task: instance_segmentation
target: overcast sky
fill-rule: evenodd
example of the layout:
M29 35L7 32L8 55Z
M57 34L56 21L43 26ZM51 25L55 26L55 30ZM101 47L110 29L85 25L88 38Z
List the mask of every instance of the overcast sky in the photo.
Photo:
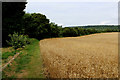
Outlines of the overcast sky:
M59 1L61 0L56 1L54 0L49 0L49 3L48 0L33 0L35 1L31 0L28 0L28 5L27 3L25 11L29 13L41 13L47 16L48 19L50 19L50 22L54 22L59 25L65 26L82 25L103 25L114 24L118 24L118 4L117 0L103 0L105 1L99 0L89 0L89 3L88 0L73 0L75 1L71 0L67 1L69 0L64 1L63 0Z

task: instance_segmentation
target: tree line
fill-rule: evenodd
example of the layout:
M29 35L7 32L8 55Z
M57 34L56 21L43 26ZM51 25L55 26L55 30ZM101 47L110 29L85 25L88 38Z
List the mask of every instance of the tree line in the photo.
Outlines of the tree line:
M62 26L58 26L57 24L50 22L50 20L44 15L40 13L26 13L22 10L24 10L26 6L24 6L28 3L24 2L18 2L20 3L16 2L17 3L13 2L4 2L3 5L3 12L2 10L3 14L2 18L3 20L3 27L2 34L3 32L2 36L3 34L2 42L3 40L3 45L6 45L6 40L7 40L11 39L7 36L10 34L14 34L15 32L21 34L27 35L31 38L36 38L40 40L45 38L62 37L73 37L78 36L91 34L95 33L108 32L117 32L120 30L118 29L100 29L90 28L74 27L65 27L63 28Z

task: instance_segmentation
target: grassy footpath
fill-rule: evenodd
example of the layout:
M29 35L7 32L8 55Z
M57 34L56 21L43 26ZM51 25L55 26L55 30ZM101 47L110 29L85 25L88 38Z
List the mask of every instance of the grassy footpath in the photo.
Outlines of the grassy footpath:
M3 78L44 78L44 74L43 76L42 72L43 74L42 69L42 59L40 54L39 41L40 40L32 39L31 40L31 44L27 45L24 49L20 51L21 54L14 60L12 64L8 65L6 69L4 70L3 71Z
M31 58L31 62L27 65L26 70L28 71L28 75L24 76L26 78L44 78L43 74L41 73L43 73L42 70L42 60L40 52L39 41L37 40L35 40L33 45L31 45L31 47L29 49L28 53L35 53L33 54L32 54Z

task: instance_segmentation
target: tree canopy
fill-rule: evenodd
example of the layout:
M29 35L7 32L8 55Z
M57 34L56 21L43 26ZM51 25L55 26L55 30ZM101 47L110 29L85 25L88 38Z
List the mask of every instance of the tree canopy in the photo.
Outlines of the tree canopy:
M6 43L7 38L8 40L8 35L13 33L14 32L18 32L22 30L20 30L21 28L22 16L26 13L22 10L24 10L26 6L25 7L26 2L3 2L2 5L2 29L3 39L2 37L3 41L2 39L4 45L4 43Z

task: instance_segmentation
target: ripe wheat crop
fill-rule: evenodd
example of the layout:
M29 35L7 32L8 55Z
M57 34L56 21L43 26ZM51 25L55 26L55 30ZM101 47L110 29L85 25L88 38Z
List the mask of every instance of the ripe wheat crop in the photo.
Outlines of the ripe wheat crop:
M46 77L53 78L117 78L118 76L118 33L102 33L98 34L94 34L85 36L77 37L58 38L45 39L40 41L40 48L43 60L44 72L46 76Z

